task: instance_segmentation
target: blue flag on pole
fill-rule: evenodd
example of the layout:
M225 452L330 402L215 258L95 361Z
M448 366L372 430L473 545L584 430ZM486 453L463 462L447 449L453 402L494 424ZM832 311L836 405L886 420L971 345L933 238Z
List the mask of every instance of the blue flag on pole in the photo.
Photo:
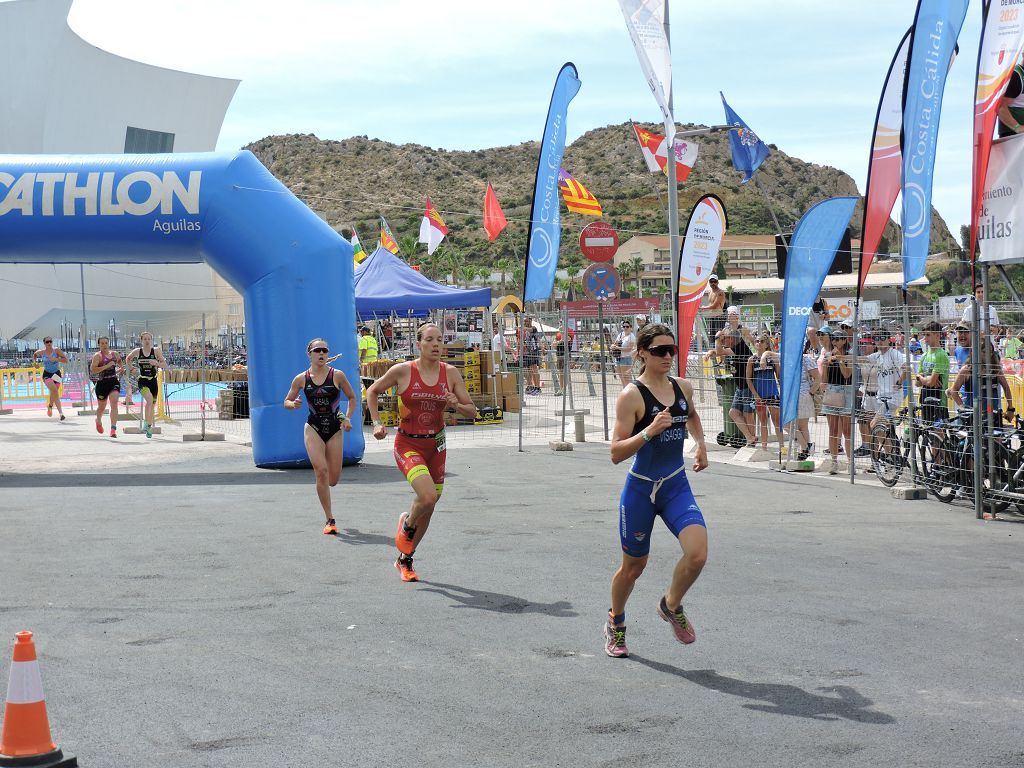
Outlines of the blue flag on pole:
M581 86L575 66L567 62L559 72L553 91L541 146L530 218L530 228L524 275L524 301L545 300L551 295L557 266L560 244L560 207L559 176L564 152L568 104L578 92Z
M787 424L797 417L803 352L809 315L834 259L857 202L857 197L840 197L826 200L813 206L800 220L792 237L788 251L784 286L781 355L782 423Z
M920 0L912 32L903 108L903 140L902 209L904 286L923 276L930 244L931 222L931 202L936 146L945 82L954 48L968 8L968 0Z
M769 149L732 109L725 100L724 94L720 93L725 112L726 123L730 125L738 125L739 127L729 131L729 139L734 167L744 174L743 183L749 181L753 175L770 153Z

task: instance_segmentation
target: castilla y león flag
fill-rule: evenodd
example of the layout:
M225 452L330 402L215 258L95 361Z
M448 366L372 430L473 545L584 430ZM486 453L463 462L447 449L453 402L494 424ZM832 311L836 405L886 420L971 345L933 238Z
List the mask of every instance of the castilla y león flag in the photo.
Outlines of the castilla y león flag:
M497 198L490 183L488 183L484 199L483 216L483 227L490 241L494 241L507 225L507 221Z
M433 253L448 233L448 229L436 208L434 208L429 198L427 198L425 212L421 223L418 242L427 244L428 255Z

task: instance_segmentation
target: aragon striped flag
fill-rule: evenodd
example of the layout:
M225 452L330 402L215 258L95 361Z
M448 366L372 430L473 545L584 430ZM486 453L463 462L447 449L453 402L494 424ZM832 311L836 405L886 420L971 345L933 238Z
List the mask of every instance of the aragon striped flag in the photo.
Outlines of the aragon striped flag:
M583 185L563 168L559 171L559 188L567 208L571 212L598 217L602 217L602 208L597 198L588 191Z
M384 217L380 217L380 233L379 237L380 245L392 253L397 255L399 251L399 247L391 231L389 226Z

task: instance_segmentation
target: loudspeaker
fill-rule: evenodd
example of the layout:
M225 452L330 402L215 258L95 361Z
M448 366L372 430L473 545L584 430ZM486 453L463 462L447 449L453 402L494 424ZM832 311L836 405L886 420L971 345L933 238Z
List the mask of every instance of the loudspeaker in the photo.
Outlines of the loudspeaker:
M828 274L852 274L852 266L851 233L847 226L840 244L834 255ZM775 235L778 276L784 278L787 260L787 248L780 234ZM792 242L792 233L786 233L785 242Z

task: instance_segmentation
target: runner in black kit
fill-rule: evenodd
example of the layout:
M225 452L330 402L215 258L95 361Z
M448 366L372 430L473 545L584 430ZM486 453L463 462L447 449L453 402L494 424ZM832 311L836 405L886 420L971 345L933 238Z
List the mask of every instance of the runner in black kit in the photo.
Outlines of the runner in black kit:
M141 336L141 347L132 350L127 356L125 363L127 368L135 359L139 367L138 389L144 401L143 431L148 439L152 437L152 427L154 423L155 403L159 393L157 373L157 368L170 369L159 347L154 347L152 334L145 332Z
M110 438L117 438L118 403L120 394L120 376L123 371L123 362L120 354L109 349L109 336L98 337L99 351L93 355L90 365L90 374L93 379L98 404L95 423L97 432L103 434L102 416L109 402L110 408Z
M658 604L657 614L668 623L679 643L693 643L697 635L682 606L683 597L701 573L707 557L707 529L685 473L684 442L689 434L697 441L692 469L698 472L708 467L702 424L693 404L693 388L689 382L671 375L679 351L672 331L663 324L648 324L637 336L637 353L644 365L639 377L624 388L616 403L616 422L611 445L611 459L616 464L634 456L619 503L619 527L622 561L611 582L611 606L604 626L605 652L612 657L629 656L625 641L625 607L636 581L646 567L655 518L660 517L679 542L683 554L674 568L670 585Z
M285 409L299 409L302 403L298 396L300 389L304 393L310 413L304 430L304 443L315 473L317 493L326 518L323 534L335 534L337 529L331 508L331 488L339 482L342 466L344 432L351 431L353 411L356 405L356 396L345 374L328 366L329 346L325 340L318 338L309 343L307 350L311 363L310 368L294 378L289 392L284 401ZM339 408L341 393L347 398L346 415L340 415Z

